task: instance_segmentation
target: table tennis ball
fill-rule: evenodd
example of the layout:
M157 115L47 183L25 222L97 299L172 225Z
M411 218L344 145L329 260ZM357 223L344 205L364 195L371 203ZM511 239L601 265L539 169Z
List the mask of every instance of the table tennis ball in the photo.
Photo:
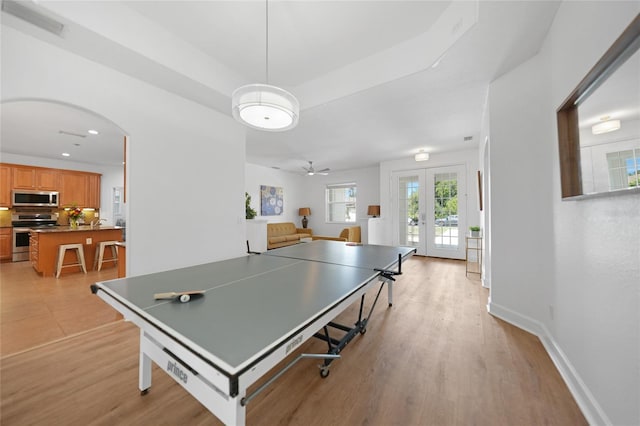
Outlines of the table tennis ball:
M190 295L186 294L180 296L180 301L183 303L185 303L189 301L190 299Z

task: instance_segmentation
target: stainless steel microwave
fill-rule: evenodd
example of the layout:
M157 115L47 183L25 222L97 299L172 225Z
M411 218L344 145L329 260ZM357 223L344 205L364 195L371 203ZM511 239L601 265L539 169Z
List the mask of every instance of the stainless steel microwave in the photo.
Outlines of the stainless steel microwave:
M12 190L12 206L26 206L49 207L59 207L59 192L53 191L16 190Z

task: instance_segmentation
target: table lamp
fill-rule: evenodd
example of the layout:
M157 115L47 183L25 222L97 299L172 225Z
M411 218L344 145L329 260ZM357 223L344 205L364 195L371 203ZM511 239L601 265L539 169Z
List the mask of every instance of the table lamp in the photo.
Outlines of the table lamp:
M307 229L308 222L307 215L311 215L311 211L309 207L302 207L304 208L299 208L299 215L302 216L303 216L302 223L303 228Z
M380 206L378 205L369 205L368 208L368 213L366 213L370 216L376 217L380 215Z

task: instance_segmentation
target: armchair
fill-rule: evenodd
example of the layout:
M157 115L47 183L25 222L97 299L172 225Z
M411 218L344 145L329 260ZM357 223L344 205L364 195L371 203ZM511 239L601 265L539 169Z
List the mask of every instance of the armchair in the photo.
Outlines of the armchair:
M337 241L352 242L361 243L361 226L351 226L343 229L338 237L322 236L313 235L312 238L314 240L324 240Z

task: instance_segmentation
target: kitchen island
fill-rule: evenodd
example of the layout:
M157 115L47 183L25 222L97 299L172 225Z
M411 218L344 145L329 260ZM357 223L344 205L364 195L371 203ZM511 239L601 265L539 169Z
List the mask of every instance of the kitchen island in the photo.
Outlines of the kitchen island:
M122 241L124 227L112 226L98 226L92 227L87 225L74 228L64 226L45 229L32 229L30 233L30 260L35 270L45 276L51 276L55 275L58 252L58 247L62 244L82 244L83 248L87 270L92 270L96 252L97 243L104 241ZM72 263L76 261L75 254L67 251L64 263ZM65 268L64 273L80 271L80 267L76 268ZM105 253L105 259L110 253L109 249Z

